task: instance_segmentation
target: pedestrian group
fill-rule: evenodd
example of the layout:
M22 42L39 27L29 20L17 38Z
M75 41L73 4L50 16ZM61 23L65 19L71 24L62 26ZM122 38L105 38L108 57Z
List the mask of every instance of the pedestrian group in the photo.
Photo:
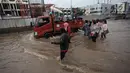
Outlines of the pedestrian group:
M100 35L100 38L101 40L106 39L106 36L109 32L107 24L107 20L105 19L101 19L99 20L98 18L97 20L93 20L91 21L85 20L85 23L82 30L84 31L84 36L88 36L89 39L92 39L93 42L96 42L96 40Z
M89 37L87 38L90 39L94 42L96 42L96 40L99 36L101 40L106 39L106 36L109 32L107 24L107 20L105 19L99 19L101 20L98 19L96 20L91 20L93 21L87 20L85 20L85 22L82 28L82 29L84 32L84 36L85 36ZM69 47L69 43L71 43L70 38L71 40L71 29L68 22L66 20L64 23L64 28L61 29L61 32L62 34L60 38L60 60L63 60L65 56L65 55L67 52Z

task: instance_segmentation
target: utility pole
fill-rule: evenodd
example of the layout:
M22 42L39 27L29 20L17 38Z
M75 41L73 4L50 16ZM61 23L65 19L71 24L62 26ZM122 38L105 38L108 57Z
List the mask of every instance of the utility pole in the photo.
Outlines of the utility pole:
M35 20L32 18L34 17L32 13L32 10L30 0L28 0L29 9L30 15L32 19L31 25L32 27Z
M29 10L31 17L33 17L32 10L30 5L30 3L31 5L30 0L28 0Z
M72 0L71 1L71 16L73 20L73 16L72 5Z
M45 7L45 3L44 0L41 0L42 6L42 11L45 12L46 11Z

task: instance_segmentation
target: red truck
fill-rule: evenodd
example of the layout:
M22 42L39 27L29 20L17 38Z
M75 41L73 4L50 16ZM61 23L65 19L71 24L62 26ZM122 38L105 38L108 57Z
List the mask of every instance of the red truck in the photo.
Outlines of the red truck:
M49 16L39 16L36 20L34 24L33 31L34 29L34 37L38 38L41 37L49 38L49 37L54 35L60 32L60 29L64 27L63 24L65 23L62 21L54 21L54 17L51 15ZM72 31L76 31L81 27L82 27L84 23L82 18L76 18L78 19L70 20L68 22L69 24L72 30Z

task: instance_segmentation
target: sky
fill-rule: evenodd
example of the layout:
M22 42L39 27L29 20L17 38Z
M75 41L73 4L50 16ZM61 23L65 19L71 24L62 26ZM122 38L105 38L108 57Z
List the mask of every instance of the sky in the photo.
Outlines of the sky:
M45 4L50 3L54 4L58 7L66 7L64 8L70 7L71 3L71 0L44 0ZM89 5L95 4L99 1L97 0L72 0L72 6L75 7L81 7ZM128 1L130 2L130 0L111 0L111 3L117 3L121 2ZM42 1L40 0L29 0L32 2L38 2L38 3ZM106 0L99 0L101 4L102 3L105 1L108 1Z

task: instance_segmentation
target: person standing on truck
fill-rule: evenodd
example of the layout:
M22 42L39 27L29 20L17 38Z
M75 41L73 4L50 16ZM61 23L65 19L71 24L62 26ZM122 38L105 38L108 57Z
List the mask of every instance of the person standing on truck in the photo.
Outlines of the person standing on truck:
M60 60L62 61L64 58L66 53L67 53L69 46L69 37L65 29L63 28L61 28L61 32L62 34L60 38L60 51L61 49L60 54Z
M69 43L72 43L70 42L71 38L71 28L68 22L66 20L64 24L63 23L64 27L64 28L67 32L69 36Z

